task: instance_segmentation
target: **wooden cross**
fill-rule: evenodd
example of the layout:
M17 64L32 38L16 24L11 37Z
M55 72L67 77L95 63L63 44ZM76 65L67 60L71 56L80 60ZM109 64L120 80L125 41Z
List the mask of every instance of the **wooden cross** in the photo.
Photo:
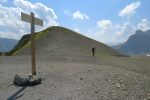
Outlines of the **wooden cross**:
M34 37L35 29L35 25L42 26L43 26L43 21L40 19L34 17L34 13L32 12L31 11L31 15L26 14L21 12L21 20L27 22L31 24L31 54L32 68L32 75L36 75L36 70L35 55L35 35Z

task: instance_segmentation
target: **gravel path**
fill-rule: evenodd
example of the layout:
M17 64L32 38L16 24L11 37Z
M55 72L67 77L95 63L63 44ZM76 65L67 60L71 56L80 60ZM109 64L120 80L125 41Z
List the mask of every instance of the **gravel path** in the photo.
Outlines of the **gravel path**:
M37 70L38 76L45 77L45 78L40 85L32 87L25 87L25 88L13 86L8 84L13 81L15 74L23 75L27 74L30 70L30 57L21 56L17 57L10 57L0 58L0 80L1 78L0 85L0 100L56 100L150 100L150 77L131 70L131 71L124 68L112 66L104 63L104 59L100 61L95 58L78 57L81 59L69 57L64 57L60 59L60 57L54 57L50 58L42 57L38 57ZM119 60L122 61L124 60Z

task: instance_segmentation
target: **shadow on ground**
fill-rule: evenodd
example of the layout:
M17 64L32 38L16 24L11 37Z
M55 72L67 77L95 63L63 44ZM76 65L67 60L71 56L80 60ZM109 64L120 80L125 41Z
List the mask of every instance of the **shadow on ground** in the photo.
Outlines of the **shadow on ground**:
M24 94L20 94L22 91L25 90L27 87L23 87L17 91L18 91L8 98L7 100L15 100L23 96ZM19 94L20 94L20 95Z

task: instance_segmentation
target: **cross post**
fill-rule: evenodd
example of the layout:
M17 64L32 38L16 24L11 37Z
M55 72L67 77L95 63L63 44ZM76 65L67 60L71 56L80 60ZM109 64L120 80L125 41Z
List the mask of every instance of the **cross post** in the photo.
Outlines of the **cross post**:
M31 15L26 14L21 12L21 20L27 22L31 24L31 56L32 70L32 75L36 75L36 64L35 49L35 25L42 26L43 26L43 21L41 19L35 18L33 11L32 13L31 11Z
M35 36L34 38L35 31L34 18L34 14L35 13L31 12L31 53L32 57L31 55L32 67L32 75L36 75L36 63L35 60L36 62L35 53Z

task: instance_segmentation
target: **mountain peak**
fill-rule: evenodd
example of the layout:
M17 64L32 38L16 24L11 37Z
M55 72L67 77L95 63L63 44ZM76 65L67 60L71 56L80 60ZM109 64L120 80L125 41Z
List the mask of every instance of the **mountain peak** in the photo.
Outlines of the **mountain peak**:
M126 54L137 54L137 55L149 53L150 51L150 30L149 30L145 32L141 31L142 30L137 30L136 33L129 37L129 38L126 42L121 45L122 46L118 48L118 50Z
M135 33L136 34L138 34L145 33L141 30L137 30Z
M145 33L150 33L150 30L146 30L148 31L145 31Z

